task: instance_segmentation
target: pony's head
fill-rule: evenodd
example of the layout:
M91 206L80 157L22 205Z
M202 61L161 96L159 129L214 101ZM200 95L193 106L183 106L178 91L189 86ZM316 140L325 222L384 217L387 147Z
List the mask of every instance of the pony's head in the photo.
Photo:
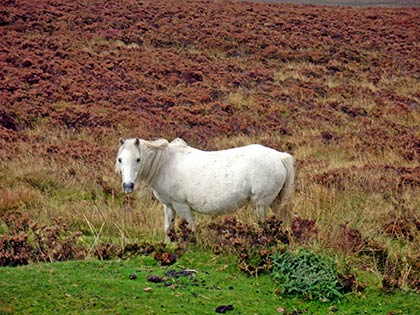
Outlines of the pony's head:
M116 159L115 170L116 172L121 174L122 178L122 187L125 193L131 193L133 192L137 177L139 173L141 162L140 139L136 138L131 139L126 139L128 140L120 139L119 141L120 145Z
M146 185L150 185L158 174L162 165L161 160L162 162L163 153L169 144L167 140L163 139L159 139L154 141L148 141L137 138L132 138L127 140L121 139L119 141L120 145L116 159L115 169L116 173L120 173L122 177L122 187L125 193L132 193L138 177Z

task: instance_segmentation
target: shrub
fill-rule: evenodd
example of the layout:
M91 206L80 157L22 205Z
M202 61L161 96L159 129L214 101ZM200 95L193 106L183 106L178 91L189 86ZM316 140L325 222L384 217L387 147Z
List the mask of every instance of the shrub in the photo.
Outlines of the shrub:
M322 301L327 301L342 296L341 290L343 289L343 284L337 272L335 264L330 260L322 256L316 254L307 249L302 249L299 253L295 254L289 251L279 254L273 255L273 267L272 274L276 282L279 282L279 292L282 294L294 294L301 295L310 299L318 299Z
M43 225L39 225L29 218L28 214L14 213L6 213L1 219L5 226L5 233L0 236L0 266L14 266L27 264L31 262L42 262L61 261L75 259L83 259L86 255L86 249L77 244L81 234L77 232L70 233L66 224L62 222L59 218L53 219L54 223L49 226Z
M214 253L224 253L233 254L238 257L239 267L241 270L252 275L256 275L263 272L268 272L272 266L272 257L274 253L284 250L289 241L289 234L282 229L282 222L274 217L269 218L265 221L258 224L258 226L244 223L239 221L233 217L227 216L221 224L213 223L208 226L208 232L207 239L212 246Z

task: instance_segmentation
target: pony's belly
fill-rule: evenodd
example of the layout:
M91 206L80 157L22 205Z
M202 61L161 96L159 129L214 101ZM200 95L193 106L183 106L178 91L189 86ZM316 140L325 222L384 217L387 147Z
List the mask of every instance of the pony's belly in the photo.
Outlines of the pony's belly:
M190 203L190 207L195 211L200 213L212 215L218 215L227 213L232 212L244 206L249 200L246 196L242 196L234 198L230 197L221 199L217 198L207 198L206 200L199 202L198 201Z

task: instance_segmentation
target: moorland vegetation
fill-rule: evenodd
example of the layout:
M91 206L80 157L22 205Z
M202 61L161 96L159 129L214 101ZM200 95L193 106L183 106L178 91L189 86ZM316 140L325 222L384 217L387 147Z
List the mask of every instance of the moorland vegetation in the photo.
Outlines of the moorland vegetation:
M130 254L130 246L141 243L137 249L142 252L155 251L161 262L181 253L146 247L143 242L163 239L163 217L161 206L141 189L141 198L125 196L121 191L119 179L112 172L119 137L135 136L147 139L180 137L199 149L213 150L253 143L260 143L295 155L297 176L292 208L295 216L287 242L292 247L303 247L335 257L343 265L377 274L382 280L383 289L420 290L420 64L419 51L420 29L418 8L367 8L331 7L201 0L111 1L22 1L3 1L0 5L0 203L1 261L6 265L97 256L103 258ZM253 226L252 212L248 208L228 218L198 217L199 231L195 237L199 246L220 253L220 242L226 245L230 254L237 252L244 231ZM257 256L243 248L238 251L250 259L240 261L243 270L264 269L267 261L250 264ZM211 243L215 231L222 237Z

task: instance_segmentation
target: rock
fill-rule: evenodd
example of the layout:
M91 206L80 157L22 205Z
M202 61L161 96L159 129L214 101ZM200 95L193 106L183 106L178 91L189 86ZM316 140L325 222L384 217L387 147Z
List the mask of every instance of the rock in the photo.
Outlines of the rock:
M234 309L233 305L220 305L222 306L218 306L215 311L217 313L226 313L228 311L234 310Z
M161 277L154 275L148 275L147 277L147 281L154 283L160 283L164 281L165 280Z

